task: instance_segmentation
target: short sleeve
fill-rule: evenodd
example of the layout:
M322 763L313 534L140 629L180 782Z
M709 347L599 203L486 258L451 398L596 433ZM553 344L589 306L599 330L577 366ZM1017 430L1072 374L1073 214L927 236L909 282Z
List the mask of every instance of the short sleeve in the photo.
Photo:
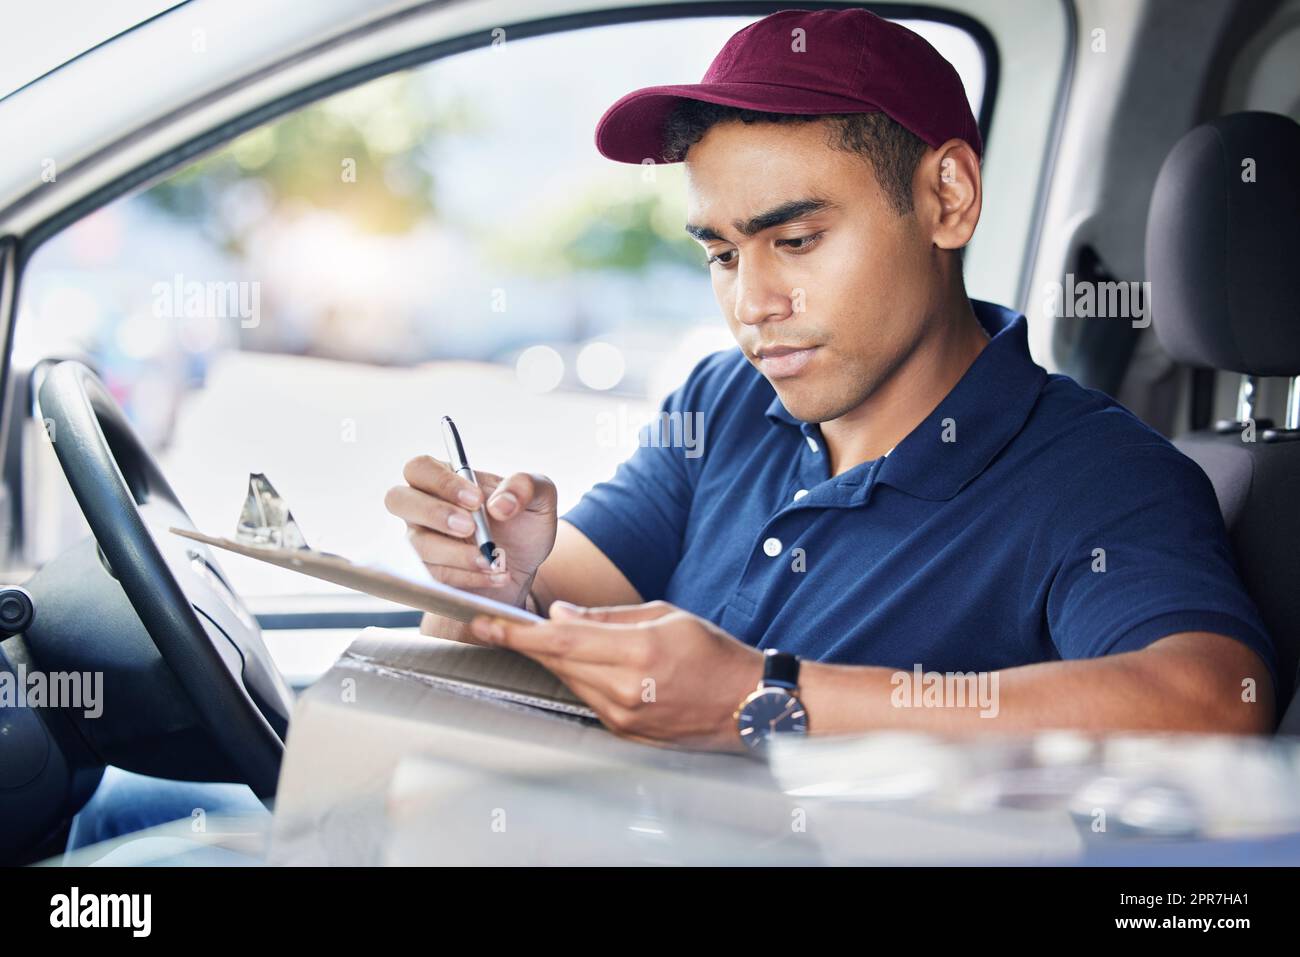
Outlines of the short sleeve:
M663 401L655 417L639 431L637 451L619 466L612 478L594 485L562 518L580 530L620 569L645 602L663 598L669 580L681 558L703 443L705 408L708 404L707 371L721 352L699 362L683 384Z
M1196 463L1168 443L1126 444L1066 483L1055 514L1048 517L1058 543L1059 565L1048 592L1047 609L1051 637L1063 659L1081 659L1139 649L1161 638L1182 632L1201 631L1221 634L1246 644L1263 659L1276 688L1280 688L1274 645L1239 576L1212 485Z

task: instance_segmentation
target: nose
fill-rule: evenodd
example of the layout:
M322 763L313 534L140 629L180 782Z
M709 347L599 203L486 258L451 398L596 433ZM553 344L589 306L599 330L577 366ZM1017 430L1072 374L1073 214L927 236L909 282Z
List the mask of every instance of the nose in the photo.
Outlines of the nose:
M733 313L737 322L744 325L756 325L769 321L782 319L790 315L792 307L792 296L778 287L774 270L764 270L759 266L752 265L745 267L743 260L736 266L736 280L733 289Z

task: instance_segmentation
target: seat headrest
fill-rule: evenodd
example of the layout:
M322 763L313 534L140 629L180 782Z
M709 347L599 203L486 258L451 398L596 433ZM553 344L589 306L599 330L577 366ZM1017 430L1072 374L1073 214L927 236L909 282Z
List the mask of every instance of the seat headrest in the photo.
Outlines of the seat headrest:
M1146 268L1155 333L1164 350L1179 362L1261 376L1293 376L1300 370L1300 125L1284 115L1242 111L1193 128L1178 141L1163 164L1152 195L1146 235Z

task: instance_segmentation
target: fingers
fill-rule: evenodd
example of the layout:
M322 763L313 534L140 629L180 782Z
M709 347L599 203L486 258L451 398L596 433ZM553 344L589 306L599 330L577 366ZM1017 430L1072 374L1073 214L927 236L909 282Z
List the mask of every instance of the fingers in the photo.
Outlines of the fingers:
M518 593L519 589L511 580L508 574L503 572L489 572L467 569L463 567L424 563L425 569L437 580L447 585L513 603ZM491 594L495 590L501 590L499 595Z
M385 494L384 503L389 512L406 521L408 525L420 527L460 539L470 539L473 535L475 526L469 510L450 503L432 495L409 486L395 486Z
M599 711L598 703L603 703L608 708L634 710L647 702L645 676L641 676L605 665L566 660L551 656L538 656L536 660L557 675L572 690Z
M631 711L610 697L600 682L600 675L591 681L579 674L572 671L560 676L563 684L567 687L595 712L602 723L612 731L626 723Z
M482 588L505 584L509 581L509 575L502 569L493 570L474 542L457 540L419 526L408 525L407 537L417 555L435 577L447 584L462 588Z
M432 613L426 612L422 617L419 630L421 635L456 641L468 644L481 645L485 644L470 633L465 623Z
M580 620L607 623L633 623L656 620L677 610L675 606L660 600L640 604L602 607L585 607L558 600L550 604L549 617L570 620Z
M498 487L501 477L489 473L475 472L482 489L453 472L444 461L425 455L409 460L402 471L407 485L393 487L385 494L384 503L388 511L406 522L408 539L432 576L450 586L479 591L490 590L509 584L504 553L498 546L494 555L496 566L483 555L475 541L475 525L472 510L481 507L485 496Z
M428 455L420 455L407 462L403 470L403 478L413 488L450 502L455 502L467 508L476 508L482 503L482 494L487 494L500 483L500 476L475 470L475 476L481 488L475 488L474 484L453 472L445 462Z
M486 642L506 647L530 656L551 655L568 661L635 666L647 651L645 640L648 636L635 625L549 621L522 623L479 614L471 621L470 632Z
M605 728L622 737L661 747L676 746L673 741L654 739L638 733L639 719L651 698L647 698L645 680L634 675L611 686L611 675L618 672L605 665L590 664L548 656L538 656L537 660L558 676L568 688L593 710Z
M487 499L487 511L490 518L506 522L526 510L534 512L554 511L556 502L556 492L554 484L546 476L534 473L515 473L496 484Z
M460 521L451 529L445 524L450 515L461 514L469 521L468 510L479 507L485 495L489 518L506 521L525 511L537 512L554 511L557 497L554 484L548 477L535 473L515 473L504 480L491 473L475 471L479 487L453 472L444 461L425 455L409 460L402 471L410 491L402 492L400 486L391 490L384 500L390 511L406 520L441 530L460 532L465 527ZM448 509L435 509L431 500L448 504Z
M631 664L645 652L644 640L634 640L632 635L643 636L638 624L655 621L680 610L663 600L634 605L585 608L561 601L551 603L551 620L532 624L521 624L481 615L471 621L471 631L483 640L497 643L526 654L556 656L566 660L607 664Z

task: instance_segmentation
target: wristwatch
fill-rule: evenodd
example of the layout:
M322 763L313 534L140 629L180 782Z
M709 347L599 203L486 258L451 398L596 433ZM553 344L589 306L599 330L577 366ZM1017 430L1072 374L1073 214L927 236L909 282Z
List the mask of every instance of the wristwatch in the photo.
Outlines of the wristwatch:
M768 743L775 734L807 734L808 722L805 709L799 697L798 678L800 662L797 656L774 649L766 649L763 674L757 689L746 697L735 713L738 734L752 755L765 755Z

